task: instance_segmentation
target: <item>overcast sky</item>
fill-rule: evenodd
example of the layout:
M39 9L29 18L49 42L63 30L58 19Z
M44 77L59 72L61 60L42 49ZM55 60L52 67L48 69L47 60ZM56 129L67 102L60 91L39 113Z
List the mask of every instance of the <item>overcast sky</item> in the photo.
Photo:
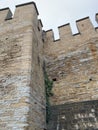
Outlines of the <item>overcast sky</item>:
M42 20L44 27L43 29L45 30L52 29L50 28L54 29L57 38L57 27L64 24L69 23L71 23L73 33L76 33L77 31L75 24L75 21L82 18L89 16L93 22L94 26L98 26L97 25L95 21L95 14L98 13L98 0L34 0L34 1L36 4L40 15L39 16ZM24 3L32 1L33 0L0 0L0 8L9 7L13 10L14 10L16 4L17 5L21 3Z

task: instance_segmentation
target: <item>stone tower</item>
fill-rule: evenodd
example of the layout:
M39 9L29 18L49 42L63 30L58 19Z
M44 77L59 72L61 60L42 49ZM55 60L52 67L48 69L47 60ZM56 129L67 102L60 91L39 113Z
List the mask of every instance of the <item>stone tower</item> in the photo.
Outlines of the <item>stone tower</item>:
M32 2L27 4L17 5L15 13L13 18L12 15L9 9L10 8L7 8L0 10L0 130L42 130L46 127L45 124L45 97L44 84L43 69L42 71L43 65L43 52L42 31L42 25L41 21L37 19L38 13L35 3Z
M53 30L42 31L42 25L41 20L37 20L38 12L36 6L34 2L29 3L23 4L16 6L15 13L13 17L9 8L7 8L0 10L0 130L46 130L46 107L45 96L44 73L44 68L49 78L54 81L53 84L53 90L52 88L53 95L50 99L51 103L51 113L49 122L47 126L47 130L98 130L98 28L94 28L89 18L89 17L84 18L77 21L76 22L79 32L79 33L73 35L69 24L58 27L60 36L60 39L54 41ZM96 14L96 20L98 23L98 14Z

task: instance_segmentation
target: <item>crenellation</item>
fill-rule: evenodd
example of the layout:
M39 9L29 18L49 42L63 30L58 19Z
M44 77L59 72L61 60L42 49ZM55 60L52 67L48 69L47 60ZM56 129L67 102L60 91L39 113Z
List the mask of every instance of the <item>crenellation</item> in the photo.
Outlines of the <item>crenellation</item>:
M54 33L52 29L49 30L45 32L46 34L46 40L52 42L54 41Z
M86 17L84 18L83 18L79 20L76 21L76 25L78 30L78 33L72 34L72 30L69 23L58 27L60 40L63 41L65 38L65 40L72 39L73 39L73 40L77 38L81 39L81 38L86 36L86 38L88 34L88 38L92 36L91 35L96 33L97 32L97 28L94 28L94 27L90 19L88 18L90 17ZM46 31L46 36L48 39L52 39L49 41L51 41L55 42L59 40L55 40L54 39L54 34L52 30L48 30L50 31Z
M47 38L47 31L46 34L47 41L46 42L48 45L45 46L46 69L50 78L53 79L55 78L56 80L54 83L53 91L54 95L50 100L52 105L62 104L70 102L76 102L92 100L97 100L98 96L94 96L98 94L95 90L97 83L98 82L91 80L87 80L90 78L88 77L93 77L97 76L97 64L98 64L96 60L98 57L98 52L97 54L98 48L98 27L94 28L89 18L90 17L87 17L76 21L77 26L79 31L78 33L73 35L71 32L71 28L70 28L69 24L65 25L59 27L60 40L54 41L50 41L51 38ZM93 88L90 87L93 86Z
M86 35L84 34L89 34L90 32L90 34L95 31L93 24L92 24L90 19L88 18L90 17L87 17L76 21L76 24L78 29L80 33Z
M1 27L1 31L5 30L5 27L7 31L7 28L9 32L10 31L9 28L14 29L16 28L16 26L13 25L17 25L17 28L19 27L20 28L21 23L23 23L22 25L26 27L27 26L31 26L31 27L36 24L36 29L38 26L39 21L38 18L38 14L39 14L36 8L36 7L35 3L31 2L32 3L23 4L16 6L15 12L13 16L12 13L9 8L1 9L0 12L0 19ZM41 29L42 31L42 28Z
M67 37L71 37L72 35L72 33L71 28L69 23L58 27L59 31L60 39L62 40L66 38Z
M51 119L48 125L49 125L48 130L53 130L60 129L64 129L68 130L79 129L81 130L86 129L98 129L98 120L97 122L98 114L97 106L98 102L98 27L94 28L89 18L89 17L84 18L76 21L78 32L79 33L73 34L69 23L58 27L60 39L54 40L54 33L52 29L47 31L42 30L43 25L40 19L38 19L38 11L34 2L17 5L14 16L13 16L9 8L7 8L0 10L0 129L5 130L46 130L46 113L47 105L45 100L46 96L45 92L44 73L44 69L46 70L47 74L52 81L53 79L52 97L50 97L50 101L52 110ZM98 14L96 14L96 20L98 23Z
M40 36L42 31L42 25L40 21L38 19L38 13L36 9L36 7L34 3L26 3L28 4L24 4L17 6L16 7L16 8L14 16L11 20L5 18L8 16L12 16L9 14L9 10L8 8L0 11L0 65L0 114L1 112L0 121L3 123L0 123L0 129L5 130L11 130L15 129L20 130L18 129L25 130L33 130L31 129L43 130L46 126L45 119L45 99L44 78L42 69L43 63L43 43ZM40 27L40 31L38 31L38 26ZM43 107L44 109L42 112Z
M0 24L4 23L9 12L10 12L12 11L8 8L3 8L5 9L0 9Z
M23 5L20 5L16 6L16 8L13 19L16 20L17 20L18 24L20 23L18 22L22 22L21 21L25 23L27 22L31 22L30 24L32 25L32 21L34 25L35 24L36 24L38 20L37 17L38 17L38 13L36 12L34 4L30 4L32 3L28 4L26 6L26 4L22 6ZM34 20L33 21L33 19L34 19ZM28 23L28 24L29 24L30 23Z
M27 2L29 3L20 4L16 6L16 8L19 7L23 7L24 9L24 6L27 6L30 5L28 6L33 5L35 8L35 12L36 10L37 15L39 15L38 9L37 8L35 2Z

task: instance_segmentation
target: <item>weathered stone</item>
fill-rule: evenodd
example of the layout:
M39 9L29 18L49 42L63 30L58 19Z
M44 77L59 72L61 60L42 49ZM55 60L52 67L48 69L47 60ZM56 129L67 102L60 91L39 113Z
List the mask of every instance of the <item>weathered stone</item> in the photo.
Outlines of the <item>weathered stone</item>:
M52 107L51 108L52 110L51 119L48 126L49 130L98 130L98 111L97 107L98 93L98 28L94 29L88 17L83 19L76 22L80 33L72 35L70 26L69 24L59 27L60 40L53 41L53 34L52 30L46 31L48 32L42 31L42 25L41 21L37 19L38 13L36 6L33 2L25 4L16 7L16 9L13 19L11 13L8 8L0 10L0 130L42 130L46 129L45 113L46 107L45 98L44 71L47 71L48 77L54 81L53 86L53 95L50 99ZM96 16L96 21L98 21L98 13Z
M50 120L48 126L48 130L55 130L59 129L60 130L64 129L65 130L88 130L86 129L91 130L97 130L98 128L98 101L96 100L97 101L93 100L95 101L89 101L73 103L68 103L61 105L56 105L51 107L51 115Z
M16 7L16 10L13 18L9 20L10 19L6 19L6 21L0 22L0 130L42 130L46 127L45 122L45 95L43 69L42 71L43 61L43 42L42 42L40 33L41 33L38 29L38 23L37 14L38 16L35 6L36 5L32 2L25 5L21 5ZM2 15L2 19L3 18L9 9L5 9L0 11L0 18Z

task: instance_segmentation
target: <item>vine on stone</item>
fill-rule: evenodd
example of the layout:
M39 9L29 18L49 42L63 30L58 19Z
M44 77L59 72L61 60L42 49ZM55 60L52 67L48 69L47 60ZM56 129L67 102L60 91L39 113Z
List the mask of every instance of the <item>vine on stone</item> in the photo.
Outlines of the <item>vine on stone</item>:
M52 96L53 96L52 90L53 86L53 81L50 80L46 72L44 73L45 77L45 85L46 99L46 123L48 123L50 118L51 111L50 110L50 102L49 98Z

